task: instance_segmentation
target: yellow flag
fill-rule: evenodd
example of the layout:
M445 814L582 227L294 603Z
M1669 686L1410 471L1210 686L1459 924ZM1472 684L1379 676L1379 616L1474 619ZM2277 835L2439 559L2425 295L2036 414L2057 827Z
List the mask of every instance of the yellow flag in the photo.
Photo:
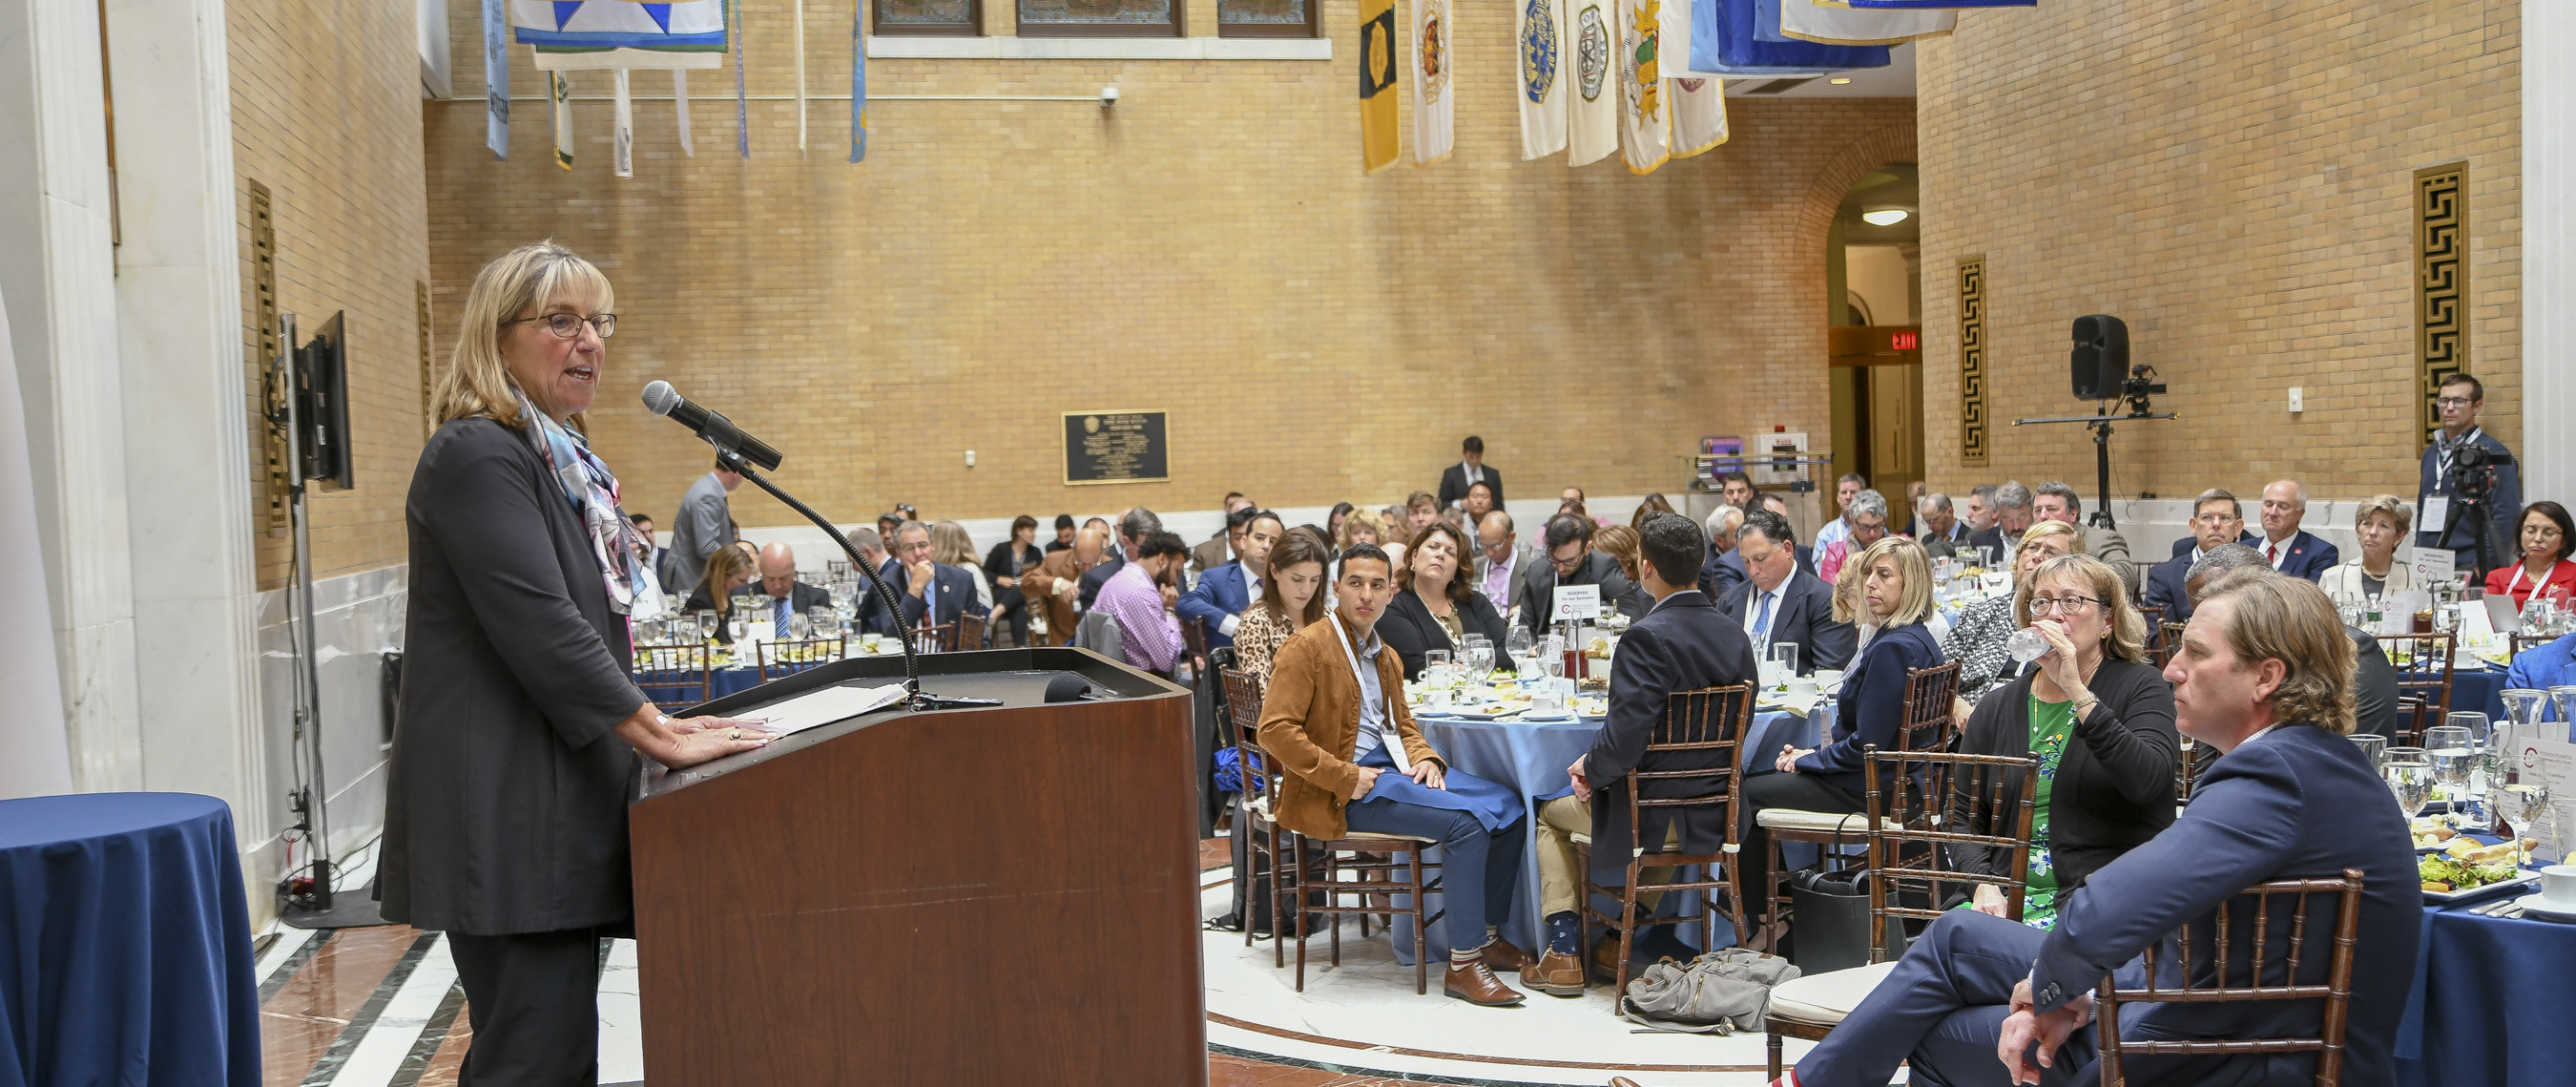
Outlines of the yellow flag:
M1402 61L1393 0L1361 0L1359 72L1364 171L1373 173L1396 163L1400 152L1398 109L1395 90Z

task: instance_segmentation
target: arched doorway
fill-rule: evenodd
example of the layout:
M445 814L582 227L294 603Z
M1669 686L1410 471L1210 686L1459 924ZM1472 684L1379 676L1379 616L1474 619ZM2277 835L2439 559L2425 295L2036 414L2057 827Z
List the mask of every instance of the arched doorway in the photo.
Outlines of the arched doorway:
M1909 524L1912 511L1902 506L1908 485L1924 478L1923 430L1924 412L1919 320L1921 292L1919 191L1915 165L1902 162L1879 165L1851 181L1837 205L1826 235L1827 282L1822 316L1829 329L1834 476L1857 472L1890 500L1892 523Z

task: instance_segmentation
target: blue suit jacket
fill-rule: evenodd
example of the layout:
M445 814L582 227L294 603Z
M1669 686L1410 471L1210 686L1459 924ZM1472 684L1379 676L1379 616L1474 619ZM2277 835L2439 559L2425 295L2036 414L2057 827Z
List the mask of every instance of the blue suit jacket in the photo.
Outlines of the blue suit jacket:
M2314 582L2318 581L2325 571L2340 563L2339 549L2335 545L2301 529L2287 541L2288 555L2284 557L2279 567L2280 572ZM2248 542L2259 552L2269 546L2267 541L2259 537Z
M2421 456L2417 507L2419 514L2415 535L2416 547L2438 547L2461 552L2477 545L2472 524L2462 521L2443 539L2441 524L2424 524L2419 517L2427 498L2435 494L2450 494L2446 480L2436 479L2439 456L2438 446L2428 446ZM2499 562L2519 553L2515 532L2522 504L2518 464L2493 467L2494 479L2491 540ZM2510 453L2503 443L2481 428L2476 431L2475 444L2496 453Z
M1194 618L1204 621L1207 642L1210 649L1233 645L1232 638L1220 630L1225 617L1242 614L1250 605L1249 586L1250 580L1239 561L1219 566L1204 573L1193 588L1178 599L1175 609L1183 620Z
M1698 587L1711 603L1724 597L1736 586L1748 580L1748 573L1740 556L1733 549L1721 554L1713 553L1705 559L1698 581Z
M2198 545L2197 536L2187 533L2175 542L2171 552L2173 557L2188 557ZM2261 537L2249 531L2241 531L2237 541L2259 547L2262 541Z
M864 632L896 637L922 624L925 612L932 614L931 625L953 623L965 609L977 601L976 584L973 573L959 567L934 563L933 583L918 597L909 592L909 576L898 561L890 560L886 570L880 574L897 598L900 614L891 619L872 591L865 596L866 605L860 609L859 618Z
M1800 646L1798 665L1800 674L1811 674L1815 669L1841 670L1850 663L1857 641L1857 630L1853 625L1833 620L1830 588L1812 574L1801 571L1791 574L1771 621L1768 642L1752 647L1757 660L1768 659L1771 644L1794 642ZM1747 604L1752 598L1755 586L1748 578L1719 599L1718 607L1722 615L1742 628Z
M2515 655L2509 667L2503 690L2544 690L2576 681L2576 634L2531 647ZM2549 720L2559 720L2554 699L2544 705L2544 716Z
M2192 560L2188 553L2149 568L2140 594L2143 605L2161 608L2165 622L2188 623L2192 609L2185 592L2185 579Z
M1586 776L1600 794L1592 804L1593 878L1612 884L1624 884L1632 843L1641 839L1661 846L1678 809L1666 807L1643 808L1644 835L1632 835L1624 779L1632 770L1709 770L1706 777L1647 780L1641 788L1645 798L1681 798L1722 794L1726 758L1709 752L1659 753L1650 761L1645 747L1662 721L1672 692L1754 682L1758 673L1750 641L1740 624L1728 621L1701 592L1684 590L1667 597L1628 629L1612 662L1607 718L1586 756ZM1683 820L1682 847L1687 854L1713 854L1722 850L1727 827L1721 808L1678 810Z
M2364 872L2343 1083L2378 1086L2392 1082L2391 1046L2413 979L2423 920L2416 859L2402 816L2366 757L2344 737L2313 726L2284 724L2210 764L2177 823L2097 871L2061 908L2031 972L2037 1010L2050 1011L2095 988L2114 967L2143 979L2132 963L2187 924L2193 929L2194 983L2205 985L2218 905L2257 883L2276 879L2334 877L2349 867ZM2123 1036L2136 1039L2249 1038L2315 1033L2320 1019L2319 1002L2169 1003L2149 1005L2122 1017ZM2267 1057L2131 1059L2128 1071L2142 1083L2287 1084L2313 1081L2312 1054ZM2322 985L2329 970L2335 900L2312 898L2298 985ZM2230 910L2231 947L2251 946L2255 913L2247 899ZM2276 940L2286 939L2291 919L2287 899L2277 899L2269 919ZM2170 945L2159 965L2173 964Z
M1797 760L1799 773L1812 774L1859 797L1867 787L1862 770L1865 746L1874 745L1883 751L1896 749L1904 712L1904 696L1909 670L1938 666L1946 659L1937 641L1925 625L1917 623L1881 629L1846 675L1837 699L1836 721L1829 742Z

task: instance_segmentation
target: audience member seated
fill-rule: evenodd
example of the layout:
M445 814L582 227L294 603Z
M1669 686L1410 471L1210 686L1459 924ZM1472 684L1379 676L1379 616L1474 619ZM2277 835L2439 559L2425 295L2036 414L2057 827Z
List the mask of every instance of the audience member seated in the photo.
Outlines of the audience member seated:
M1207 572L1239 558L1240 550L1235 532L1237 514L1258 506L1240 492L1229 492L1220 503L1226 519L1212 536L1192 549L1188 568L1195 575L1204 576Z
M1843 534L1838 538L1828 541L1820 537L1816 546L1820 548L1817 558L1819 578L1829 583L1838 581L1840 572L1850 556L1855 556L1888 535L1889 511L1885 497L1875 490L1863 488L1852 495L1844 502L1841 519L1833 523L1843 525Z
M1926 546L1927 555L1935 558L1955 557L1959 548L1965 546L1970 532L1969 527L1956 516L1952 502L1947 494L1934 492L1926 495L1916 506L1918 531L1917 540Z
M1499 613L1504 613L1507 620L1521 572L1530 564L1533 551L1518 545L1514 523L1508 512L1496 509L1478 522L1479 551L1476 562L1476 588Z
M1503 484L1498 471L1483 464L1484 445L1480 437L1471 435L1462 442L1462 463L1445 468L1435 501L1442 509L1467 497L1472 486L1481 482L1489 488L1493 505L1498 508L1503 504Z
M1814 547L1818 549L1820 560L1822 551L1834 543L1849 538L1852 526L1850 518L1852 504L1860 493L1869 489L1866 478L1858 473L1848 473L1838 478L1836 496L1837 517L1820 527L1814 538ZM1881 511L1881 529L1885 529L1884 516L1885 503L1882 495L1878 504ZM1831 574L1822 574L1825 580L1832 581Z
M2193 564L2213 549L2235 542L2251 542L2252 537L2244 531L2241 504L2232 493L2216 487L2202 492L2195 501L2191 537L2174 545L2174 557L2151 568L2141 595L2144 605L2161 609L2164 623L2187 623L2192 611L2185 588L2186 577Z
M1963 542L1970 550L1968 557L1974 557L1973 549L1979 545L1976 539L1995 527L1997 506L1996 497L1999 487L1993 484L1981 484L1971 489L1963 509L1967 537Z
M1858 640L1854 626L1834 620L1831 589L1813 575L1796 568L1791 558L1795 544L1793 531L1784 516L1767 509L1747 516L1735 551L1749 578L1717 601L1720 612L1748 632L1757 660L1769 660L1774 645L1789 643L1799 646L1797 666L1801 675L1820 669L1842 670L1850 663Z
M1430 492L1417 491L1408 496L1404 508L1405 519L1396 531L1400 539L1409 540L1429 525L1439 519L1441 511L1446 508L1445 504L1438 503Z
M704 576L684 605L685 612L713 611L717 618L715 640L729 646L732 642L730 627L738 603L742 602L734 590L748 585L757 578L756 563L744 557L739 549L727 546L716 549L707 559Z
M1610 556L1596 552L1592 544L1598 528L1591 519L1578 513L1560 513L1550 518L1544 529L1545 562L1530 562L1516 600L1522 626L1543 637L1554 609L1554 589L1559 585L1598 585L1604 609L1629 598L1635 588Z
M1993 525L1981 532L1971 535L1969 542L1972 547L1992 548L1999 562L2009 568L2012 546L2035 520L2034 495L2026 486L2017 481L2008 481L1995 489L1992 498L1994 505Z
M985 573L975 552L971 534L957 521L939 521L931 524L934 562L967 572L974 581L974 613L983 618L988 634L998 624L1000 613L996 592ZM963 647L981 649L981 645Z
M1762 492L1758 500L1762 507L1781 518L1784 524L1794 525L1790 507L1785 497L1776 492ZM1813 549L1805 545L1794 547L1796 569L1811 575L1817 574L1816 557Z
M1106 615L1118 625L1127 662L1139 669L1170 679L1187 648L1164 590L1167 580L1174 578L1187 557L1187 544L1176 534L1154 528L1133 543L1135 557L1104 584L1092 610Z
M1457 508L1464 510L1470 525L1480 525L1484 517L1500 509L1500 505L1494 498L1492 488L1487 484L1480 482L1470 486L1465 497Z
M2377 612L2382 596L2416 589L2411 562L2399 562L2395 549L2406 539L2413 510L2396 495L2380 494L2363 501L2356 514L2355 532L2360 542L2360 554L2330 569L2321 576L2318 584L2339 607Z
M1749 638L1694 587L1698 556L1707 546L1699 528L1684 516L1665 514L1647 520L1641 530L1642 580L1655 605L1624 634L1611 665L1608 716L1587 752L1568 767L1573 792L1545 801L1533 830L1541 876L1542 915L1549 941L1539 961L1523 971L1522 986L1558 996L1580 996L1586 984L1576 912L1585 876L1603 886L1621 886L1633 851L1650 842L1665 852L1704 855L1721 852L1727 837L1722 808L1642 808L1642 827L1631 827L1626 778L1630 772L1710 771L1703 777L1647 780L1642 798L1669 799L1723 794L1725 762L1706 753L1646 751L1674 692L1754 682L1757 668ZM1591 837L1593 865L1588 873L1577 870L1573 834ZM1640 933L1632 934L1632 950L1669 950L1685 962L1690 954L1673 938L1662 948L1649 948ZM1641 883L1668 883L1670 868L1648 868L1641 873ZM1660 897L1648 891L1639 895L1640 917L1654 910ZM1615 956L1616 934L1603 937Z
M1524 840L1523 801L1509 789L1450 769L1421 735L1401 693L1401 667L1375 628L1394 591L1393 564L1373 545L1359 544L1344 551L1336 610L1290 637L1277 654L1258 726L1259 741L1284 773L1275 803L1276 822L1298 834L1331 842L1353 831L1424 837L1438 842L1451 961L1442 981L1446 995L1483 1006L1516 1006L1526 997L1500 980L1493 971L1521 969L1531 957L1496 935L1498 924L1509 917Z
M1593 515L1588 508L1588 500L1583 490L1578 487L1566 487L1560 494L1560 513L1571 512L1582 516L1592 521L1596 527L1606 527L1612 523L1608 518Z
M2048 641L2049 649L2027 673L1980 700L1967 724L1960 750L1970 754L2040 759L2021 921L2036 928L2052 927L2059 904L2105 864L2151 839L2174 820L2178 744L2172 690L2148 659L2144 646L2145 624L2111 567L2085 554L2048 559L2025 574L2013 597L2016 619ZM1998 804L1963 803L1952 821L1964 834L2010 834L1984 822L1994 812L2018 811L2018 784ZM1959 847L1952 856L1963 871L2000 875L2010 871L2007 850ZM1970 905L1980 912L2006 917L2006 897L1997 885L1977 884Z
M1331 549L1314 533L1303 528L1287 532L1271 551L1268 563L1269 576L1262 580L1262 596L1243 613L1242 621L1233 634L1238 668L1266 687L1270 680L1277 651L1292 635L1324 617L1327 607L1325 587Z
M1899 533L1925 543L1926 527L1922 519L1922 504L1930 492L1928 483L1922 480L1915 480L1908 483L1905 489L1905 507L1908 518Z
M1625 524L1598 528L1594 540L1594 550L1611 558L1619 572L1629 582L1629 588L1615 600L1604 597L1605 607L1612 607L1632 619L1643 616L1654 603L1641 587L1639 563L1639 533Z
M1352 508L1343 517L1335 541L1337 552L1334 580L1327 585L1338 584L1338 553L1363 544L1378 547L1383 551L1393 542L1385 522L1377 512L1361 508Z
M1022 573L1042 565L1046 554L1034 544L1038 522L1032 516L1020 515L1012 524L1010 538L995 545L983 560L982 569L993 588L996 606L994 616L995 646L1025 646L1029 644L1029 601L1019 587ZM1073 525L1070 516L1059 518L1068 537ZM1000 635L1006 624L1009 632L1007 643Z
M1324 540L1338 550L1341 545L1342 536L1341 532L1343 521L1356 507L1350 502L1339 502L1331 509L1325 527Z
M1977 601L1963 607L1943 643L1944 659L1961 661L1959 692L1965 704L1972 706L1988 693L2014 680L2016 668L2005 646L2012 632L2027 624L2018 602L2033 570L2043 562L2082 552L2083 541L2073 526L2054 520L2034 523L2019 542L2012 571L2015 593Z
M1412 539L1405 568L1398 574L1398 589L1378 625L1379 636L1399 655L1407 681L1420 679L1428 650L1447 651L1452 661L1464 664L1462 648L1466 634L1483 635L1493 644L1496 669L1517 668L1506 652L1507 630L1501 611L1459 575L1466 550L1464 535L1445 522L1433 522Z
M1086 613L1094 608L1098 591L1125 563L1133 561L1143 536L1164 530L1159 517L1145 507L1136 506L1122 513L1115 530L1113 541L1116 545L1116 552L1083 576L1077 602Z
M1677 512L1663 494L1658 492L1646 495L1632 513L1628 527L1633 530L1640 529L1646 520L1658 514Z
M1879 621L1881 632L1846 674L1837 697L1833 730L1825 746L1804 751L1785 744L1777 753L1751 752L1752 765L1776 772L1749 774L1744 781L1746 804L1740 871L1750 904L1768 913L1769 836L1755 821L1761 809L1778 808L1835 814L1864 812L1863 749L1873 745L1885 751L1898 749L1909 671L1943 664L1940 646L1923 624L1933 611L1931 567L1919 543L1900 537L1888 537L1860 553L1864 608Z
M783 542L771 542L760 549L757 562L759 577L756 587L748 584L733 589L734 597L746 599L756 592L769 598L771 614L767 617L777 638L785 639L790 615L809 613L813 609L830 609L831 601L829 590L797 580L796 557L791 547Z
M2111 567L2119 576L2126 592L2134 599L2141 590L2142 570L2133 562L2126 539L2116 529L2084 524L2081 498L2071 486L2062 482L2049 482L2040 486L2034 494L2032 502L2033 519L2040 521L2056 520L2076 527L2082 535L2084 543L2082 552Z
M2141 953L2189 925L2197 947L2217 946L2215 908L2261 882L2365 873L2344 1043L2343 1083L2392 1083L2391 1049L2417 966L2423 907L2409 831L2367 756L2342 736L2352 725L2350 641L2337 635L2333 605L2311 584L2258 571L2229 576L2201 606L2165 676L2172 681L2181 732L2220 751L2174 826L2091 874L2080 891L2058 903L2058 923L2046 932L1963 909L1936 920L1883 981L1783 1081L1806 1087L1878 1087L1905 1062L1916 1079L1953 1085L2090 1082L2097 1073L2091 997L2108 971L2124 989L2144 986ZM2320 1017L2316 1002L2157 1002L2122 1017L2127 1038L2236 1040L2314 1034ZM2313 1057L2284 1055L2129 1057L2124 1067L2135 1083L2307 1083L2313 1078ZM2323 985L2332 961L2333 911L2308 918L2296 985ZM2269 932L2256 933L2257 910L2236 909L2228 938L2239 949L2289 938L2290 911L2268 911ZM2206 954L2195 956L2192 985L2213 985Z
M1244 611L1261 596L1267 557L1285 528L1275 513L1246 507L1230 517L1227 545L1238 558L1205 572L1196 585L1179 599L1177 610L1182 619L1197 619L1205 623L1205 635L1209 649L1232 645Z
M2353 732L2380 735L2394 739L2398 734L2397 712L2398 678L2384 651L2371 633L2347 624L2345 631L2354 645L2356 665L2353 682L2356 722ZM2194 564L2186 579L2186 591L2195 603L2229 575L2241 569L2272 570L2252 544L2221 545Z
M2564 607L2576 592L2576 563L2567 559L2572 550L2576 550L2576 524L2561 504L2546 500L2530 503L2521 514L2516 535L2519 561L2487 573L2484 584L2488 595L2510 594L2517 610L2536 597L2558 601Z
M1070 645L1081 613L1077 603L1081 578L1100 564L1106 547L1104 531L1097 528L1084 528L1068 550L1049 553L1038 566L1021 574L1021 588L1035 614L1042 619L1047 629L1042 644L1049 646Z
M1053 522L1054 540L1045 546L1044 552L1050 554L1071 549L1077 529L1075 521L1070 514L1059 514Z
M1731 505L1721 505L1709 513L1704 525L1704 533L1707 540L1707 553L1702 563L1696 586L1713 604L1745 579L1746 575L1740 556L1735 554L1737 532L1743 523L1743 510Z
M889 591L900 594L906 584L901 566L885 549L885 542L874 528L859 528L846 534L867 568L874 570ZM894 634L900 627L900 616L889 611L873 585L862 575L853 620L855 628L863 633Z
M896 636L919 627L952 624L971 607L978 607L977 588L974 574L968 569L935 560L931 526L919 521L906 521L896 530L894 558L901 564L900 580L894 582L900 614L900 627L883 633Z
M1725 504L1749 513L1755 508L1754 504L1757 491L1749 474L1739 470L1726 473L1720 476L1720 496Z
M2275 570L2313 582L2318 581L2325 572L2340 563L2339 549L2333 544L2301 529L2307 501L2303 487L2295 481L2284 479L2266 485L2257 514L2264 533L2254 544Z
M1831 585L1834 621L1852 625L1856 632L1854 657L1865 656L1872 640L1882 629L1881 619L1868 610L1864 602L1867 569L1857 562L1845 562ZM1950 632L1950 623L1937 607L1924 619L1924 625L1936 643L1945 642Z

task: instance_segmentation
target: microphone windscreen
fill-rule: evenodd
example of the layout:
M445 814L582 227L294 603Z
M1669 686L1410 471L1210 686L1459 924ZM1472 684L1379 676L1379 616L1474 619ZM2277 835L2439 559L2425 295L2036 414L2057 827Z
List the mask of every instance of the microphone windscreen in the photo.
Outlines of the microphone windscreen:
M654 380L643 389L642 398L648 409L658 415L668 415L681 399L669 382L662 380Z
M1080 700L1091 693L1091 685L1079 675L1068 673L1059 673L1049 680L1045 693L1045 702L1056 703Z

